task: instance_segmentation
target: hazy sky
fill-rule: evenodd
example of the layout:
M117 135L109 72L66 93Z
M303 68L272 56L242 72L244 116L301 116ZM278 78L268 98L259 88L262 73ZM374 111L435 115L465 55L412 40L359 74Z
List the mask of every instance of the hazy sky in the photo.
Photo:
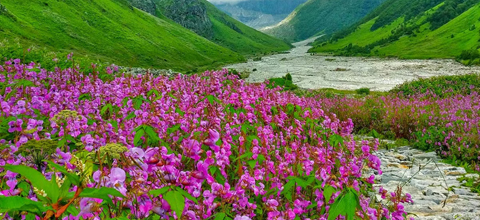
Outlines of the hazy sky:
M235 3L243 1L248 1L246 0L207 0L213 3Z

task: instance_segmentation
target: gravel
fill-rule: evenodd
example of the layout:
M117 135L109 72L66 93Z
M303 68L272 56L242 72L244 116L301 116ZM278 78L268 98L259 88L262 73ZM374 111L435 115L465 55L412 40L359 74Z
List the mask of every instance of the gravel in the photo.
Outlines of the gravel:
M474 73L480 73L480 66L468 67L449 59L417 60L406 60L379 58L349 57L341 57L312 55L307 52L310 46L306 45L314 40L310 39L305 41L293 44L297 47L293 49L287 54L279 54L263 57L261 61L256 61L250 60L246 63L240 63L227 66L224 68L232 68L242 72L251 72L248 82L263 82L268 79L274 77L281 77L289 73L293 76L293 82L302 88L309 89L330 88L346 90L353 90L366 87L374 91L387 91L404 82L422 78L444 75L456 75Z

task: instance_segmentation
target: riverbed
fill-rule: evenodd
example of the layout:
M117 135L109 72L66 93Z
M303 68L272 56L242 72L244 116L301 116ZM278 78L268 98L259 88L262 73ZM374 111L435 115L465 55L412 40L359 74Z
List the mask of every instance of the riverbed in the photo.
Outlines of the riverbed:
M250 60L245 63L240 63L227 66L224 68L233 68L240 72L251 72L247 82L263 82L269 78L285 76L288 72L292 75L294 83L303 88L310 89L331 88L345 90L354 90L360 88L369 88L374 91L387 91L404 82L422 78L445 75L456 75L474 73L480 73L480 66L465 66L453 60L449 59L415 60L403 60L390 58L342 57L334 56L312 55L307 52L309 48L308 44L315 39L310 39L305 41L294 43L295 48L284 54L278 54L262 57L261 61L256 61Z

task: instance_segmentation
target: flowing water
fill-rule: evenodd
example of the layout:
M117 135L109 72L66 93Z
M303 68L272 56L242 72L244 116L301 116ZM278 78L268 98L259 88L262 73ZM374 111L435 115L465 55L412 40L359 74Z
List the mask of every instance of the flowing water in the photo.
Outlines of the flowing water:
M480 66L468 67L449 59L417 60L407 60L378 58L326 56L312 55L307 52L310 47L307 45L315 39L310 39L302 42L295 43L295 48L284 54L279 54L263 57L261 61L256 61L250 60L245 63L240 63L227 66L226 68L232 68L242 72L251 72L250 77L246 80L249 82L263 82L270 78L277 77L281 77L289 73L292 75L294 83L303 88L312 89L327 88L344 89L351 90L366 87L376 91L387 91L399 84L420 78L430 77L444 75L453 75L473 73L480 73Z

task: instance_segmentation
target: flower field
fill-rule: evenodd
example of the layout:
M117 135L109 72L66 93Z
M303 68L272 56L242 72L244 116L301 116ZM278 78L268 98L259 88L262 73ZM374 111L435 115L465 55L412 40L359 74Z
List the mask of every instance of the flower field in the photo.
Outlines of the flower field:
M403 138L409 140L413 146L425 151L436 151L440 156L450 159L458 164L480 172L480 101L479 88L480 76L476 74L461 76L440 77L415 81L398 86L387 95L375 96L369 96L362 98L356 98L344 96L327 97L323 94L316 97L321 102L322 109L335 114L341 120L351 119L355 125L355 132L369 132L373 130L389 138Z
M10 60L0 66L0 217L6 219L267 219L403 219L405 214L402 203L411 202L410 196L398 192L373 191L373 176L361 175L368 168L381 173L379 159L372 154L378 146L378 142L355 143L352 133L354 126L351 120L341 120L321 110L325 103L321 100L296 96L292 93L267 88L267 84L248 84L225 71L211 72L189 76L130 76L119 72L114 65L103 70L85 74L74 68L46 70L34 63L21 64L19 60ZM387 205L378 204L366 195L379 194L390 201Z

